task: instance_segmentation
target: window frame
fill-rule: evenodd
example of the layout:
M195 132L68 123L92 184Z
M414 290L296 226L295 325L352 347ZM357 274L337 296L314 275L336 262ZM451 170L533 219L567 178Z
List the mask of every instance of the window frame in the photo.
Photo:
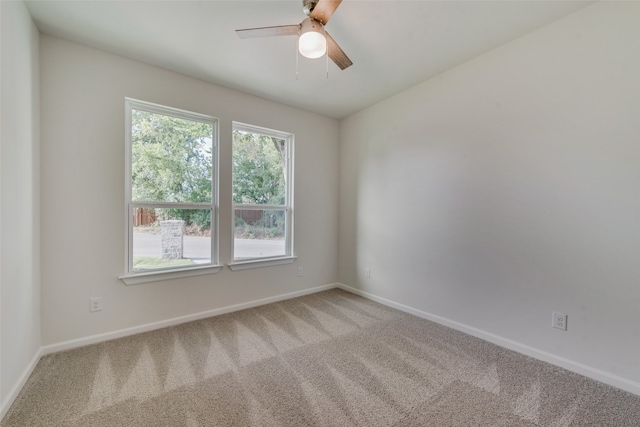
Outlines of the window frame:
M249 124L232 121L232 135L235 130L277 138L285 141L286 180L285 197L285 204L281 205L263 204L241 204L231 203L231 261L228 265L232 271L268 266L292 263L297 258L294 254L294 143L295 137L294 133L280 131ZM285 255L270 257L260 257L240 259L235 259L235 213L237 209L248 210L285 210ZM233 136L232 138L232 159L233 157ZM232 169L232 183L233 181L233 167Z
M222 268L219 262L219 139L219 119L212 116L126 97L125 102L125 236L125 274L119 277L127 285L216 273ZM166 202L132 201L132 110L136 110L212 125L212 165L211 202ZM211 230L210 234L211 254L211 259L209 263L192 266L172 267L140 271L133 271L133 212L134 208L164 208L211 209Z

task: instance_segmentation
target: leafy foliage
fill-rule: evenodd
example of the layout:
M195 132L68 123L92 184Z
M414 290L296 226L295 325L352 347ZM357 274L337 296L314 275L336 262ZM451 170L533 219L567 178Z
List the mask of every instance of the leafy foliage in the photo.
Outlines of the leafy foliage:
M132 200L140 202L210 202L212 197L212 126L204 123L133 109L132 114ZM286 196L286 165L285 140L255 133L233 130L233 202L239 204L284 205ZM211 211L206 209L155 209L158 219L182 219L189 225L196 225L203 229L211 228ZM251 223L250 227L283 229L284 211L270 211L259 225Z
M285 140L264 135L234 129L233 134L233 202L237 204L268 205L284 205L286 201L286 145ZM283 238L285 223L285 210L246 211L236 210L234 236L242 238Z
M132 197L134 201L161 202L210 202L212 197L212 127L208 124L132 109ZM211 220L210 215L203 214L201 210L171 209L163 215L184 220L188 224L194 224L209 229Z
M233 202L240 204L270 204L277 205L284 204L286 195L285 152L285 140L258 134L234 130L233 135Z

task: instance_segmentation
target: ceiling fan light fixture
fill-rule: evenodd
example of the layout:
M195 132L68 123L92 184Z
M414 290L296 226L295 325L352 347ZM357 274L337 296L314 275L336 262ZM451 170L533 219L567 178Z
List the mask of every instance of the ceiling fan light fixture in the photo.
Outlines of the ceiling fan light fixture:
M321 57L326 53L327 45L323 27L321 23L311 18L307 18L301 23L300 32L298 43L298 49L301 55L307 58L313 59Z
M239 29L235 31L240 38L270 37L277 36L298 36L297 44L296 63L298 65L299 54L312 59L326 55L327 63L331 60L342 70L350 67L353 63L333 38L324 28L333 14L343 0L302 0L303 10L308 17L298 25L285 25L254 28Z

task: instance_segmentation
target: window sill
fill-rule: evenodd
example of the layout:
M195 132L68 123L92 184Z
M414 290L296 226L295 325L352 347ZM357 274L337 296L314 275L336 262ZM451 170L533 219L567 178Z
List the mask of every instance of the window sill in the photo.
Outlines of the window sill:
M270 266L280 265L293 263L297 257L295 256L288 257L284 257L263 259L255 259L244 261L238 261L227 265L233 271L239 271L249 269L265 267Z
M222 266L218 265L206 265L208 266L195 267L187 269L182 269L142 272L140 273L126 274L119 277L126 285L132 285L180 278L189 277L212 274L218 273L221 270Z

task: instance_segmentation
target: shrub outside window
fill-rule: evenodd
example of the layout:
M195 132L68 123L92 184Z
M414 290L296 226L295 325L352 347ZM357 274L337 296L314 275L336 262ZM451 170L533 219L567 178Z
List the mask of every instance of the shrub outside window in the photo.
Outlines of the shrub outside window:
M213 117L126 98L125 102L126 120L126 158L127 276L199 269L214 266L218 263L217 244L217 134L217 120Z
M233 231L233 262L242 262L291 257L293 250L293 172L293 135L286 133L234 122L233 133Z

